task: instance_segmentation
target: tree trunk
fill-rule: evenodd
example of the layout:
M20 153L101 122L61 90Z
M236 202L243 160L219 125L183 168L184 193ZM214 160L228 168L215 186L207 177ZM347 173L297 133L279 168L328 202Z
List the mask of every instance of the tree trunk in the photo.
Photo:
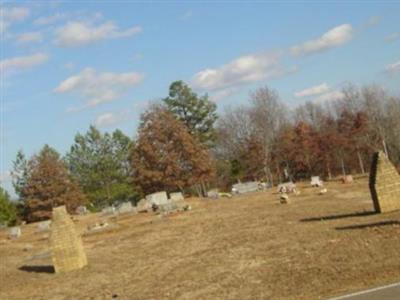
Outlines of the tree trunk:
M204 197L206 197L207 193L206 187L204 182L202 179L201 183L201 187L202 195Z
M361 172L363 174L365 174L364 164L362 159L360 151L357 149L357 154L360 166Z
M272 188L274 186L273 177L271 171L269 167L267 167L268 174L269 176L269 180Z
M198 196L198 197L202 197L202 196L199 184L195 184L194 187Z
M111 201L111 196L110 187L109 183L106 183L106 189L107 197L107 201L109 205L112 204Z
M343 158L341 158L341 163L343 176L346 176L346 172Z
M329 161L328 159L326 165L329 181L330 180L332 179L332 175Z
M282 182L281 173L279 166L279 164L280 163L276 162L276 168L278 176L279 183L281 183Z

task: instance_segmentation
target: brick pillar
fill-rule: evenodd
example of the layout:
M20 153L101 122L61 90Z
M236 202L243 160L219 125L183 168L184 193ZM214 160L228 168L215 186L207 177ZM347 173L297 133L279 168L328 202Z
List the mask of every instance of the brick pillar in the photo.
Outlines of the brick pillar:
M52 253L52 260L56 273L68 272L74 270L79 269L87 265L87 259L84 250L81 238L77 233L73 222L67 212L65 206L61 206L53 209L50 239L50 245Z
M371 166L369 183L371 195L374 205L375 211L380 213L393 211L396 210L400 210L400 176L395 168L383 152L378 152L374 154Z

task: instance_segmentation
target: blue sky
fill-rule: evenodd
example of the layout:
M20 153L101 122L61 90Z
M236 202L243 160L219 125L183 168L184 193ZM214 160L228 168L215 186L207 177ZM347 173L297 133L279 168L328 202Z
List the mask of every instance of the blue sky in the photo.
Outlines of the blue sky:
M1 4L0 30L1 34L1 163L0 178L2 186L12 193L9 172L18 149L23 149L28 156L36 152L47 142L63 154L68 150L77 132L85 132L91 123L105 131L121 128L128 136L134 136L140 114L148 102L166 97L170 83L175 80L184 80L200 93L208 93L221 112L224 107L247 102L249 90L266 85L278 90L283 101L292 107L308 100L324 102L340 98L340 89L347 80L359 84L378 83L395 94L400 94L400 3L390 2L363 3L358 1L349 3L279 2L183 2L175 1L148 4L131 1L79 1L30 2L14 1Z

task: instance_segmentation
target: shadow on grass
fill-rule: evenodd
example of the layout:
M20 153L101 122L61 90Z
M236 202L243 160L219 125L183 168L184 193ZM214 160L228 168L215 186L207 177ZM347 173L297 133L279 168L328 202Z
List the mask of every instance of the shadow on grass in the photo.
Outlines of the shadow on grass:
M54 267L51 265L24 265L19 268L19 270L27 272L44 273L55 273Z
M328 220L333 220L347 218L356 217L360 217L372 215L376 214L376 212L374 211L362 211L364 212L359 212L346 214L332 215L316 217L302 219L299 221L304 222L314 222Z
M350 230L357 229L374 228L384 226L396 225L400 225L400 221L381 221L383 222L372 223L355 225L345 226L336 227L335 229L338 230Z

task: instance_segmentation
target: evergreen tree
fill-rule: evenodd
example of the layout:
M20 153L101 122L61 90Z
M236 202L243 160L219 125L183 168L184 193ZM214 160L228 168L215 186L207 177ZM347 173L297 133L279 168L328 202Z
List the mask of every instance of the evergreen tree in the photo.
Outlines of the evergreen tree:
M15 224L17 220L16 212L16 208L14 204L14 203L11 202L9 195L1 186L0 189L0 224L4 224L10 226Z
M169 96L163 100L167 106L168 110L177 116L179 120L183 122L188 127L190 134L198 138L200 142L210 146L215 140L215 133L214 124L217 119L216 107L215 103L209 101L208 96L206 95L200 97L192 91L190 87L182 81L175 81L170 85L169 92Z
M11 173L13 180L13 186L17 195L19 196L20 200L24 200L24 187L26 186L28 174L28 164L24 154L22 150L18 150L15 161L13 161L13 169Z
M127 200L134 201L138 199L138 195L133 188L131 181L131 168L129 160L132 146L132 141L118 129L111 134L107 133L103 134L92 125L84 136L78 133L75 137L75 141L66 157L71 172L78 180L88 198L90 203L96 208L100 208L104 206L112 204L118 201L123 201Z

